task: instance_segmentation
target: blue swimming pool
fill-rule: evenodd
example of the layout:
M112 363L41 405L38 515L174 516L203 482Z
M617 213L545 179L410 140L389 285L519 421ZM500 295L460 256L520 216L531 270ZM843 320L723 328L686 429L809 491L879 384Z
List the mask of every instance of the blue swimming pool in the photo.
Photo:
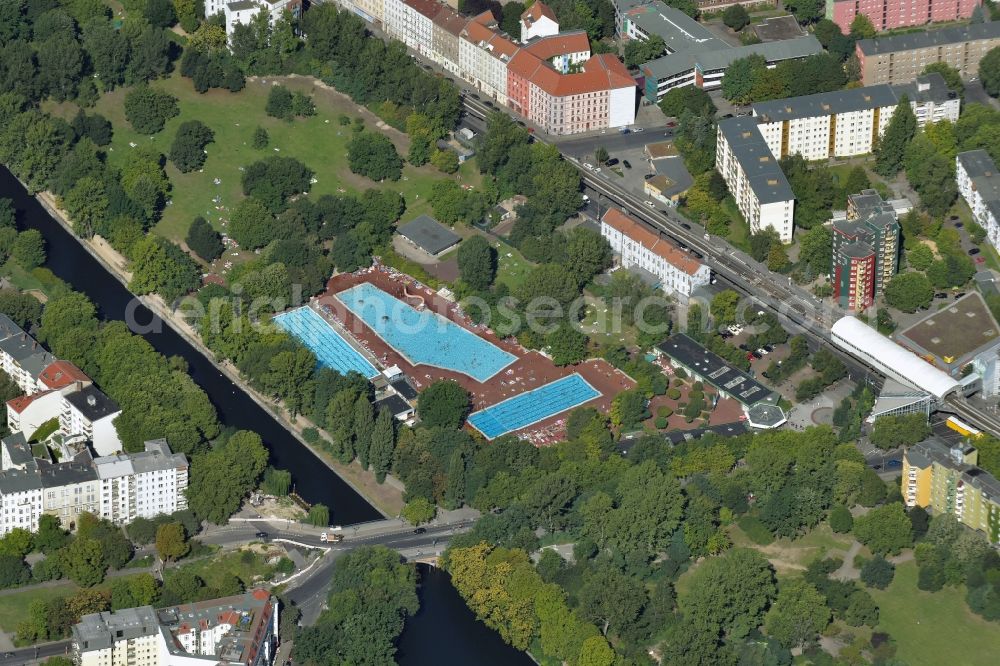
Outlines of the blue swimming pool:
M355 349L315 311L308 307L301 307L274 317L273 322L298 339L315 354L320 366L330 368L344 374L353 370L370 379L379 374L375 367L370 363Z
M387 343L414 365L424 364L465 374L479 382L484 382L515 361L517 357L443 317L427 310L419 311L370 283L363 283L335 295L339 300Z
M470 415L468 422L490 440L507 433L523 428L600 396L600 392L595 389L579 374L574 374L515 396Z

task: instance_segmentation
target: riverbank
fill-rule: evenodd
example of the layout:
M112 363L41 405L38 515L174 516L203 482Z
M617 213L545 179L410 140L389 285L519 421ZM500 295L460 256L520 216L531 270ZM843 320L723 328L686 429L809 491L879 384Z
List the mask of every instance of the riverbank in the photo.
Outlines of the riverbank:
M345 482L353 490L366 500L385 518L398 516L404 504L402 497L402 484L397 480L387 476L385 484L378 484L373 474L362 469L356 461L348 465L341 463L325 452L310 445L302 436L303 429L317 426L302 415L293 420L280 402L267 398L246 382L232 364L218 361L212 351L205 346L193 328L185 321L158 295L136 296L132 296L156 315L260 407L274 416L276 421L307 450ZM55 197L50 192L40 192L34 197L48 214L110 274L127 289L132 275L126 270L129 261L101 238L83 239L76 235L66 213L56 205ZM330 507L335 512L337 507Z

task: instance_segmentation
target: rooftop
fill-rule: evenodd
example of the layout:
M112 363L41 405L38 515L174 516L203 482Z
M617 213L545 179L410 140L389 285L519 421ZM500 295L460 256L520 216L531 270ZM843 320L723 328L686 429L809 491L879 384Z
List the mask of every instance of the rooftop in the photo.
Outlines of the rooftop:
M928 315L908 328L894 334L898 342L938 366L948 370L959 368L984 349L1000 347L1000 329L980 293L973 291L946 307Z
M1000 171L986 150L978 149L957 154L957 159L973 183L975 188L985 205L996 218L1000 221Z
M949 89L942 75L936 71L916 77L915 81L908 83L891 86L898 96L906 95L911 102L925 103L929 102L942 103L958 97L957 93Z
M747 407L752 407L762 402L771 402L772 392L746 373L730 365L723 359L682 332L672 336L657 346L660 351L698 375L721 391L729 395Z
M696 68L703 72L711 72L724 69L737 59L753 55L761 55L767 62L773 62L804 57L822 52L822 46L812 34L787 40L734 47L718 39L697 43L687 50L660 57L641 66L644 75L659 79L667 79Z
M581 29L576 31L562 32L556 35L539 37L532 39L522 48L542 59L547 60L562 55L585 52L590 54L590 43L587 33Z
M893 106L899 102L893 88L885 84L865 87L755 103L752 106L754 116L761 118L763 122L778 122L786 120L822 116L862 110Z
M718 132L724 136L738 162L745 173L750 186L761 204L793 200L795 198L789 183L759 130L755 119L751 115L724 119L718 123Z
M8 409L16 413L21 413L36 400L52 393L52 391L40 391L30 395L19 396L9 400L6 403Z
M602 222L632 239L680 270L690 275L695 275L700 268L702 264L656 233L616 208L609 208L602 217Z
M513 56L507 70L530 81L543 91L554 97L562 97L623 88L635 88L635 82L626 68L618 58L610 54L600 54L592 56L582 64L582 71L564 74L554 69L548 61L537 56L528 49L522 49Z
M435 0L402 0L404 3L426 18L433 19L442 11L445 6Z
M941 29L910 33L861 40L856 44L864 56L917 49L962 42L996 38L1000 37L1000 20L985 23L961 25Z
M91 382L90 378L81 370L71 362L63 360L56 360L44 369L38 377L38 381L49 389L55 390L64 388L78 381L85 382Z
M541 19L543 16L548 18L554 22L558 22L557 18L552 9L540 1L536 1L522 13L520 19L529 25Z
M714 35L704 26L683 12L657 0L650 3L632 7L624 11L626 19L637 26L648 35L660 35L668 48L672 53L687 50L691 44L715 39Z
M427 215L421 215L398 228L397 232L431 255L437 255L460 242L461 237L451 231L446 227Z
M142 637L155 635L159 630L155 612L151 606L123 609L113 613L107 612L85 615L81 619L72 629L73 640L81 652L110 648L117 640L124 639L129 640Z
M791 15L764 18L762 22L752 26L753 31L762 42L766 42L791 39L805 34L795 17Z
M15 332L7 338L0 340L0 351L12 357L18 364L32 356L44 352L44 349L36 340L26 333L18 329L19 333ZM46 365L55 360L54 356Z
M994 499L1000 497L1000 482L993 476L978 466L969 464L963 461L963 457L975 451L974 447L964 444L952 446L937 436L933 436L908 448L905 454L908 463L919 468L926 468L935 463L946 468L961 472L960 483L967 483L987 494Z
M96 421L119 412L120 408L117 403L97 388L92 385L66 395L65 399L80 413L91 422Z
M395 417L409 414L414 411L413 407L408 404L400 395L395 394L391 394L378 400L374 404L374 409L376 413L385 407Z

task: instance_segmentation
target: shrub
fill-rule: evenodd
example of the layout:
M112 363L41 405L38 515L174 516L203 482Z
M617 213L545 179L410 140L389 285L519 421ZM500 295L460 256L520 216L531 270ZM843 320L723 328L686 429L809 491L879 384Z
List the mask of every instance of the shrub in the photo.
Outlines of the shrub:
M658 416L655 420L655 427L658 429L665 429L667 426L667 418L662 416Z
M892 581L894 577L895 566L891 563L882 557L876 556L864 563L860 571L860 578L865 585L879 589L885 589Z
M307 443L314 444L319 440L319 433L317 429L312 427L303 428L302 435Z
M669 418L673 413L673 409L668 406L660 406L657 410L657 415L665 418Z
M667 390L666 394L669 399L676 400L680 398L680 393L679 389L675 387L671 387L671 388Z
M692 386L693 390L698 391L700 392L704 390L704 385L703 383L699 381L695 381Z
M853 518L849 510L843 504L837 504L831 509L829 519L830 526L833 531L840 534L849 532L853 527Z
M679 367L674 369L674 374L679 378L684 379L688 378L688 374L683 368Z

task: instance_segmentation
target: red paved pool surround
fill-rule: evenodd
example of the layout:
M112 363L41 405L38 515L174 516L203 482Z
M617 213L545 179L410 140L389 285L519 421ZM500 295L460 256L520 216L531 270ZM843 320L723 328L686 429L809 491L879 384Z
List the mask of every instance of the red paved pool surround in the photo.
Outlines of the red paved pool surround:
M602 359L589 360L574 366L558 367L537 351L525 349L514 338L501 339L490 330L477 326L461 313L457 305L437 295L434 291L406 275L380 266L352 273L334 276L328 283L326 293L317 298L320 304L329 308L346 328L385 367L397 365L408 375L418 391L437 380L446 379L454 380L470 393L475 411L577 372L602 395L584 404L605 412L609 411L613 397L622 391L634 388L635 381ZM428 308L515 356L517 360L486 381L481 383L462 373L423 364L413 365L380 337L336 298L336 294L366 281L415 307L421 297ZM516 433L539 444L557 441L564 435L566 412L561 412Z

